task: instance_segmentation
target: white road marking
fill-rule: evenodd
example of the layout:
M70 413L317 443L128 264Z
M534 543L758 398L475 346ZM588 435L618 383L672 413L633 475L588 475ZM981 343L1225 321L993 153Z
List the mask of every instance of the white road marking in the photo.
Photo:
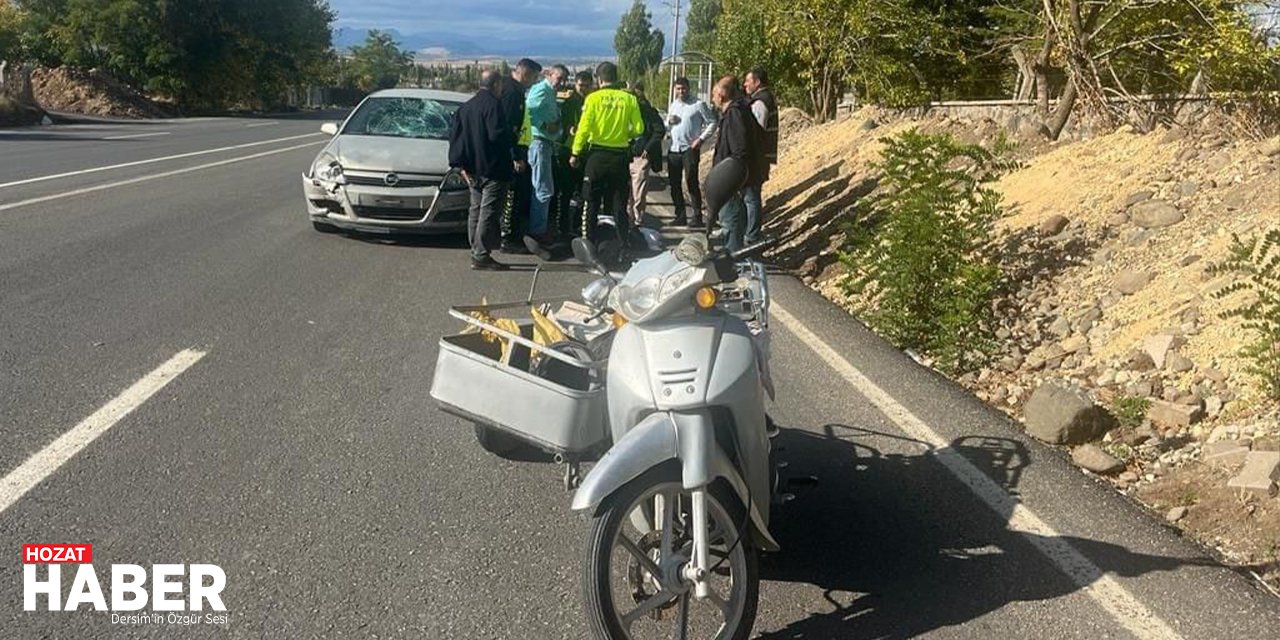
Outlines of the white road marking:
M268 122L263 122L248 124L247 123L246 128L252 128L259 127L272 126L280 124L278 121L272 121Z
M164 131L162 132L155 132L134 134L114 136L104 137L103 140L119 140L141 138L163 136L170 135L172 132Z
M98 167L13 181L5 183L0 183L0 189L87 174L174 160L277 143L324 135L320 132L299 135L198 151L112 165Z
M6 510L70 459L206 355L206 352L188 349L178 353L145 376L24 462L0 481L0 514Z
M32 198L11 203L0 204L0 212L24 206L86 194L95 192L188 173L243 161L250 160L295 150L319 144L324 141L317 141L258 153L155 174L143 176L121 181L106 183L65 192Z
M1142 640L1179 639L1179 635L1110 576L1097 567L1039 517L952 448L945 439L866 376L774 300L770 306L771 317L783 325L909 436L929 444L934 458L1000 517L1007 517L1010 530L1021 534L1129 632Z

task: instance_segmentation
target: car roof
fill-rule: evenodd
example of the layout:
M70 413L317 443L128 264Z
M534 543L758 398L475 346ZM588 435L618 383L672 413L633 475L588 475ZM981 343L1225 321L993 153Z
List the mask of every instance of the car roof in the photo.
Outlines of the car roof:
M470 94L448 91L414 88L398 88L377 91L369 97L415 98L449 102L465 102L471 98Z

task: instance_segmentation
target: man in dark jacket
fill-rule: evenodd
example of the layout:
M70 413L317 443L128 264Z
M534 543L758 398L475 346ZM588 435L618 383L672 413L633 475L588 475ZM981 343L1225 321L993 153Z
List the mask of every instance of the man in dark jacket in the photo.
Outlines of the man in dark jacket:
M497 246L500 214L515 168L512 156L514 144L513 133L500 102L503 91L500 75L493 71L484 71L481 77L479 91L456 112L450 133L449 165L460 172L470 187L470 208L468 218L468 238L471 249L471 268L479 270L501 270L507 267L492 258L490 253Z
M777 102L768 85L767 72L761 67L754 67L745 77L744 84L749 100L752 114L763 130L761 141L762 150L765 162L762 168L763 173L759 185L749 186L743 190L743 198L746 211L746 228L744 242L750 244L757 242L763 222L762 199L762 184L769 180L770 167L777 163L779 122Z
M527 58L519 60L508 76L502 77L502 107L508 123L513 131L513 158L517 165L502 220L502 253L528 254L522 239L527 225L532 189L531 175L527 161L528 141L521 142L525 119L525 104L526 90L539 80L542 67L536 62Z
M630 83L629 90L637 99L645 129L645 133L634 141L632 149L633 157L630 167L631 185L630 196L628 200L628 213L637 226L643 223L647 205L647 194L651 169L661 172L662 142L665 135L665 125L660 114L645 97L643 82L636 81Z
M750 102L743 97L736 77L726 76L715 85L712 94L713 101L722 112L718 128L719 132L713 158L713 167L730 158L734 158L746 167L743 189L762 185L766 162L761 143L763 132L751 112ZM740 196L735 196L725 204L719 213L721 225L725 231L725 247L731 251L743 247L746 225L744 206ZM717 212L709 212L712 217Z
M557 165L552 210L556 223L555 227L562 237L568 238L579 234L582 227L582 211L580 195L583 173L580 168L571 167L569 163L574 139L586 96L593 89L594 79L589 71L577 72L574 84L567 83L558 89L557 95L564 132L561 151L557 156ZM555 68L563 70L567 78L567 69L557 64Z

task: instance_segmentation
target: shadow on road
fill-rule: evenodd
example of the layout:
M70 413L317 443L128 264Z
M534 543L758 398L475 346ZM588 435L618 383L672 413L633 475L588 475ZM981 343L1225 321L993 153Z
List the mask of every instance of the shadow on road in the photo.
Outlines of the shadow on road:
M818 475L821 483L776 513L771 528L784 551L762 558L762 579L821 587L830 612L817 613L759 637L771 640L829 638L909 638L944 627L966 623L1013 602L1049 600L1076 592L1083 587L1054 567L1036 548L1066 542L1104 572L1131 577L1193 564L1217 565L1213 561L1142 555L1116 545L1072 537L1047 538L1008 530L1008 513L997 513L980 501L935 458L926 445L897 436L843 425L826 425L820 433L786 428L776 442L785 449L778 455L800 473ZM978 436L957 440L948 449L969 461L1016 497L1022 471L1030 464L1030 452L1018 441ZM905 447L921 453L909 455L882 453L881 449Z

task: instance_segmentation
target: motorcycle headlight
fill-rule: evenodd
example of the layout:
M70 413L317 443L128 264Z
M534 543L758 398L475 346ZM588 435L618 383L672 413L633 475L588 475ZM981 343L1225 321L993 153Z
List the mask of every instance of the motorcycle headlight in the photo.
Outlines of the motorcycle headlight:
M703 272L699 269L690 267L682 270L663 279L656 277L647 278L632 286L624 285L617 287L615 297L617 303L613 306L630 321L640 321L655 309L658 305L689 285Z
M468 186L462 176L457 172L450 172L445 177L441 186L441 190L448 191L465 190Z
M657 276L645 279L634 285L621 285L616 290L617 303L614 307L629 320L634 321L641 319L655 308L660 300L659 295L661 282Z
M313 174L318 180L339 184L345 184L345 177L343 173L343 168L335 156L325 153L318 158L313 166Z

